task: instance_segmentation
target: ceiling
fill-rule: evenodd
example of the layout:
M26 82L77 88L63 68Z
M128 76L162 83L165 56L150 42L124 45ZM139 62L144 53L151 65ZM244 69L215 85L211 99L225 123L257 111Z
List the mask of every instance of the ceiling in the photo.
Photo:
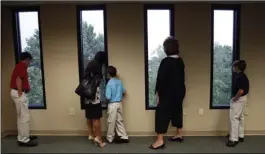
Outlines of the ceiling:
M22 1L24 0L16 1L12 1L8 0L10 1L1 1L1 4L4 6L28 6L32 5L51 4L94 4L119 3L172 3L195 2L214 3L223 4L221 3L226 3L231 4L231 3L235 4L242 3L258 3L256 2L263 3L261 2L265 3L263 0L255 1L234 1L230 0L222 1L211 1L203 0L199 1L189 0L128 0L130 1L122 0L102 0L98 1L94 0L89 0L65 1L62 0L58 1L54 1L50 0L44 1Z

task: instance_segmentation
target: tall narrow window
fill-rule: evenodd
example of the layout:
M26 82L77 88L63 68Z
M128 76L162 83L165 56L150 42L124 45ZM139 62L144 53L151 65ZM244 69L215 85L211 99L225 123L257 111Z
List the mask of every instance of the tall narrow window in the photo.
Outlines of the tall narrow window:
M15 49L16 61L19 62L19 56L21 52L28 52L32 55L33 59L28 69L29 79L31 89L28 94L29 102L29 109L46 109L45 92L44 72L43 67L42 48L41 41L41 37L39 17L39 8L31 8L29 9L18 9L13 12L14 24L14 43Z
M78 32L79 64L79 74L80 80L83 78L86 67L90 60L92 60L97 52L101 51L106 52L106 56L107 54L106 32L105 7L103 6L91 6L89 7L77 7L77 17L78 15L77 22ZM106 75L104 74L104 81L100 86L101 92L101 98L103 98L105 98L105 96ZM106 108L106 101L102 100L102 106ZM102 67L103 73L104 73L107 65L106 65ZM81 98L82 103L84 100L84 98ZM83 109L82 105L81 108Z
M146 105L146 109L154 109L157 105L155 93L155 89L157 73L161 60L166 57L163 47L163 41L169 36L174 36L174 20L173 13L174 15L173 6L169 5L156 5L158 6L150 5L145 5L145 26L144 24L145 30L145 77Z
M214 109L215 108L219 109L222 108L229 108L232 90L233 73L232 69L232 65L233 61L239 58L239 36L238 38L239 30L239 8L235 6L214 6L212 9L212 56L211 63L212 61L211 70L211 103L210 107Z

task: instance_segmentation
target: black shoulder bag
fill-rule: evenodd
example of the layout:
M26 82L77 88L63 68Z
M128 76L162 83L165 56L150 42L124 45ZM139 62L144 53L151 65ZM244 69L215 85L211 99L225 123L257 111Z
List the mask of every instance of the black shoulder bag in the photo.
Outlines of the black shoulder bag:
M75 92L77 95L82 96L88 99L95 99L98 86L99 86L101 79L99 75L91 75L89 76L84 78L80 83L76 89Z

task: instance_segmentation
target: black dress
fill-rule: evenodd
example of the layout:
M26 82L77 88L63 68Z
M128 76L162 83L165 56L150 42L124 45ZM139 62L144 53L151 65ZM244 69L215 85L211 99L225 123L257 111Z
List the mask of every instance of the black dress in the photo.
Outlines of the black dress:
M171 57L165 57L161 62L158 72L156 86L156 92L158 92L159 98L159 103L156 109L155 118L155 127L156 133L163 134L167 132L168 126L171 119L172 125L173 127L182 128L183 126L183 105L182 107L184 97L185 97L186 92L185 81L185 66L183 61L182 58L178 57L179 58Z

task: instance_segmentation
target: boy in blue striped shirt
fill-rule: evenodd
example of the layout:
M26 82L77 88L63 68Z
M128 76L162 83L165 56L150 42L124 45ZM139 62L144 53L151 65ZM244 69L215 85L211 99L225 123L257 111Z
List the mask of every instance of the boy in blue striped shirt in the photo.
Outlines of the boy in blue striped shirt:
M115 67L109 65L108 70L108 76L110 79L107 84L106 89L106 98L108 102L108 126L107 139L109 143L113 143L115 135L115 129L116 131L116 132L119 137L118 139L115 139L115 142L122 143L128 143L129 139L124 126L123 120L122 101L123 97L125 93L125 90L121 81L116 77L117 75L117 71Z

